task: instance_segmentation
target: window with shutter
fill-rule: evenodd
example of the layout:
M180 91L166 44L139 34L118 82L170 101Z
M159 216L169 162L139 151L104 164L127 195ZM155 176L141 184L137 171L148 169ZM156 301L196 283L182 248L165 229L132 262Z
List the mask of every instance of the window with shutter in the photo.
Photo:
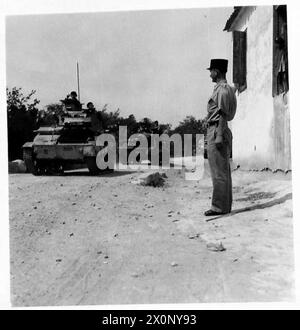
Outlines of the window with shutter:
M247 88L247 78L246 80L247 74L247 31L233 31L233 81L239 92L240 93Z
M282 5L278 6L273 6L273 92L273 96L281 94L286 92L289 90L288 75L288 51L287 28L287 10L286 5Z

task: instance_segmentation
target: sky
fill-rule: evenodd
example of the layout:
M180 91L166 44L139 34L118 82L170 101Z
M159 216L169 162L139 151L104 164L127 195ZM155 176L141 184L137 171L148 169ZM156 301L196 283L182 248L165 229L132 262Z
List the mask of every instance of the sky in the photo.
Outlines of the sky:
M175 126L188 115L192 115L199 119L205 117L207 100L213 88L207 69L211 58L231 58L231 34L223 31L226 22L233 10L233 6L223 8L208 8L111 12L100 12L67 14L28 15L6 16L6 84L8 88L21 87L26 92L36 89L36 96L40 101L40 108L64 98L71 90L77 90L76 63L79 62L80 96L82 104L92 101L98 110L108 103L108 110L113 111L119 108L122 117L133 113L138 120L148 117L161 123L170 123ZM228 75L229 83L232 78Z

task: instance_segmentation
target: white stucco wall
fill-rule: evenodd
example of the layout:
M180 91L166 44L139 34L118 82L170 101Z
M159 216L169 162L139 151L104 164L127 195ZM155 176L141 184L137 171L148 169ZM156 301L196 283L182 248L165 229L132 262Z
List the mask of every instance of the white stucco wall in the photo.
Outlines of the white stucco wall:
M274 167L279 168L285 170L291 170L291 149L290 122L289 99L289 93L284 94L284 93L274 97L274 110L273 131L273 135L275 154L275 162Z
M242 17L238 19L233 29L243 31L247 30L247 89L237 96L237 113L232 123L233 139L233 162L245 168L262 168L267 167L274 168L274 145L272 136L273 134L273 112L272 83L273 21L273 10L272 6L262 6L260 7L252 8L243 13Z

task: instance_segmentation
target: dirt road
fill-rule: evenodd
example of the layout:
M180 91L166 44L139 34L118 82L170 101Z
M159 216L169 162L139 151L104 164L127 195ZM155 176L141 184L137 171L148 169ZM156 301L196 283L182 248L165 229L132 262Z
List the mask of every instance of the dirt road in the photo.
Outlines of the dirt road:
M270 301L284 301L293 299L293 242L291 181L289 175L264 172L233 172L234 196L233 214L208 221L202 214L210 205L211 183L209 178L199 181L185 181L183 172L176 170L168 170L166 187L158 188L141 186L133 183L141 172L117 172L96 177L89 176L86 172L70 173L64 176L35 177L29 174L14 174L9 176L10 198L10 237L12 302L14 306L118 304ZM207 248L207 243L222 242L227 251L213 252Z

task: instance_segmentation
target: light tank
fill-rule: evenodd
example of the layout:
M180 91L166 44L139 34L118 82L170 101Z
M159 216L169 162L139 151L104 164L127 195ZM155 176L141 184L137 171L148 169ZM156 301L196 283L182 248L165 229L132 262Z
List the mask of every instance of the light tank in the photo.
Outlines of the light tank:
M65 170L70 170L84 168L88 168L90 173L94 175L101 172L96 163L96 158L97 154L103 147L96 146L96 137L101 131L101 124L96 116L90 116L86 110L82 110L82 106L76 108L70 99L67 98L61 101L63 105L63 115L59 119L59 123L55 126L42 126L34 132L37 134L32 142L26 142L23 146L23 157L28 171L35 175L51 174L56 173L63 174Z

